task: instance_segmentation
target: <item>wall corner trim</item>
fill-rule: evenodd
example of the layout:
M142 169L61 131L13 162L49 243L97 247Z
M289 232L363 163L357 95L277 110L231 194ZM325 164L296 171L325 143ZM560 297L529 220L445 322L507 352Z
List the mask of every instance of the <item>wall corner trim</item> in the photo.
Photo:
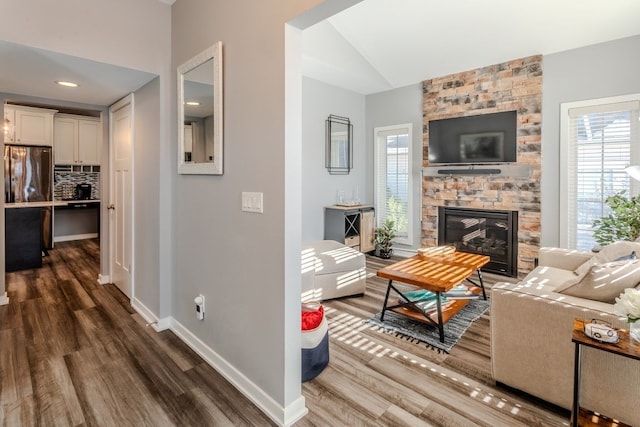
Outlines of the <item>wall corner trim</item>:
M207 345L183 325L172 317L170 320L170 329L184 342L246 397L257 406L270 418L276 423L281 426L289 426L306 414L305 399L301 396L286 407L280 405L241 372Z
M5 305L7 305L9 302L9 297L8 297L6 292L3 293L5 294L1 294L0 297L0 306Z
M147 307L138 299L134 297L131 301L131 305L142 318L146 321L147 325L152 327L157 332L169 329L170 325L170 318L163 318L161 319L156 316L156 314Z

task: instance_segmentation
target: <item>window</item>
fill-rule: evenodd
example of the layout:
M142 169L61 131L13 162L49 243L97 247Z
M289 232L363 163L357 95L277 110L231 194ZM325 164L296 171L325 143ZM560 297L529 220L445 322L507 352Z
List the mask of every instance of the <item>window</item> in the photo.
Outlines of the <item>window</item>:
M393 126L374 128L375 144L375 204L377 223L379 227L388 219L392 219L395 224L397 236L394 242L412 245L412 239L412 185L411 168L412 124L406 124Z
M639 129L640 95L566 104L562 104L562 141L561 172L562 192L560 209L562 213L561 224L561 246L569 248L588 251L596 244L592 227L594 220L608 215L611 211L605 201L607 197L625 190L627 195L637 195L639 183L628 176L624 169L630 165L640 164L640 133Z

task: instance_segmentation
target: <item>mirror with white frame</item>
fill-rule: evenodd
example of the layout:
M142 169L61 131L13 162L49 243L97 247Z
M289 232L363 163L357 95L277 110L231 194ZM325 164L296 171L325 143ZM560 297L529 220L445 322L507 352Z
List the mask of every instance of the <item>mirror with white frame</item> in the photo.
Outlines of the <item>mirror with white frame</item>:
M222 43L218 42L184 63L177 68L178 132L178 174L208 174L219 175L223 174L223 130L222 65Z

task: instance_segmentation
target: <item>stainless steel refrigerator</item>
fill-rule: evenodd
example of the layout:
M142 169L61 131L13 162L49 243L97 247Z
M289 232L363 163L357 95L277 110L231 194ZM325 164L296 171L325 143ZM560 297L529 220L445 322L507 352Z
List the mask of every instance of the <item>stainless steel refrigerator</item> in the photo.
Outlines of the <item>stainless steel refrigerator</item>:
M28 146L6 145L4 152L5 192L5 203L23 203L25 208L33 207L32 203L51 201L53 196L52 185L52 147L38 146ZM52 248L52 229L51 206L37 206L42 208L42 249L48 249ZM16 207L12 209L22 209L22 207Z

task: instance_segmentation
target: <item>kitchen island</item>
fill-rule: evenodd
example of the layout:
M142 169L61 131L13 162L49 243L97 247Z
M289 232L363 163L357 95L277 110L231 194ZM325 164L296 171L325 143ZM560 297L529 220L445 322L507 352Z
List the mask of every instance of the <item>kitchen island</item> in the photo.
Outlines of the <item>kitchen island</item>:
M38 207L23 207L13 209L9 208L5 209L5 271L9 272L27 269L38 268L42 267L42 257L43 251L42 232L43 210L48 208Z

